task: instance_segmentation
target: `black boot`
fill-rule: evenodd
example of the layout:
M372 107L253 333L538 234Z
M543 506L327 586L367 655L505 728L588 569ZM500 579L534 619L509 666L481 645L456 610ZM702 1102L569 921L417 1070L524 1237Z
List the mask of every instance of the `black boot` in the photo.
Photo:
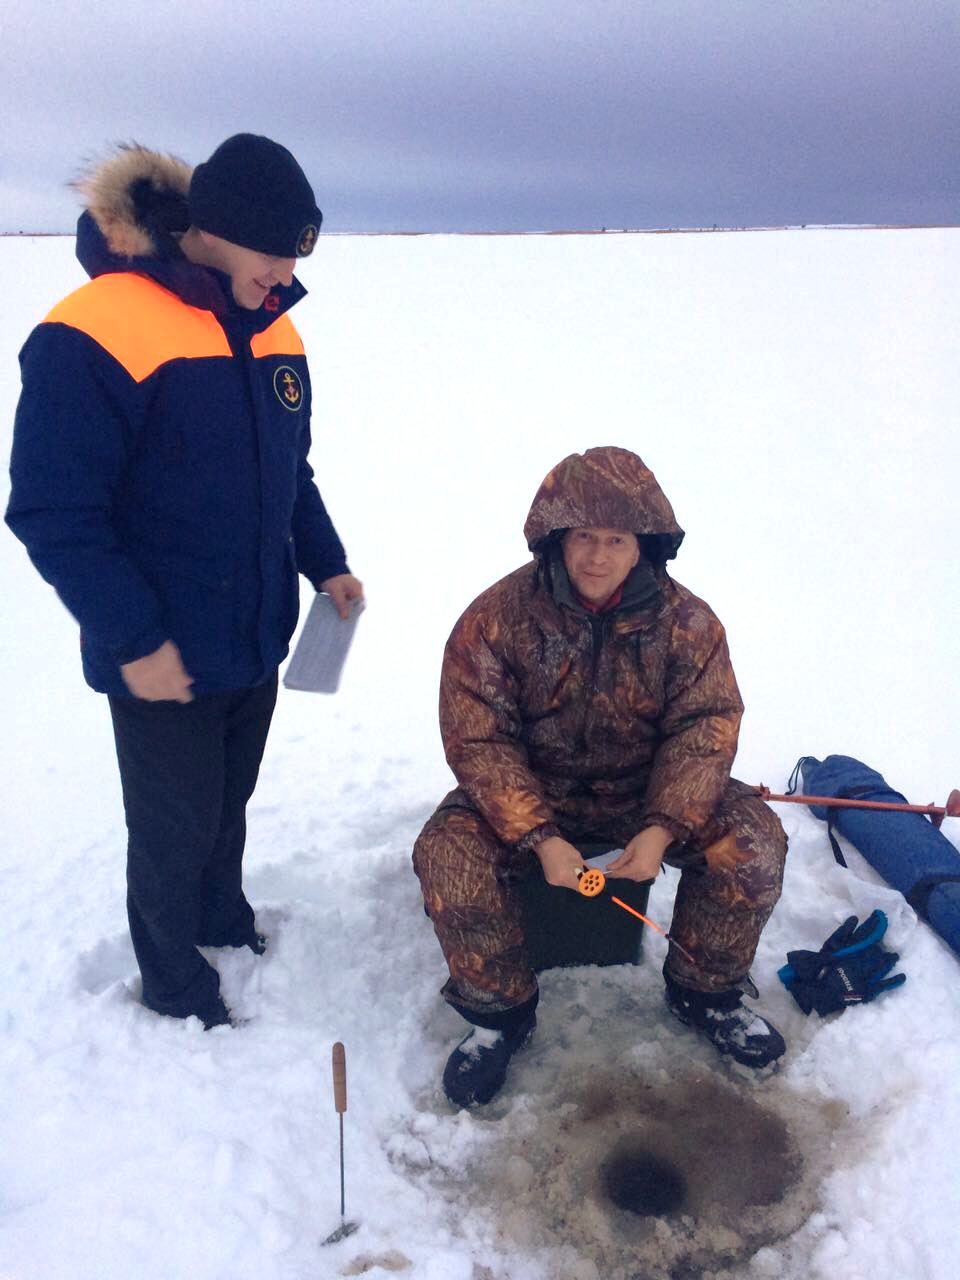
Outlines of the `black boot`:
M248 947L256 955L263 955L267 949L268 940L265 934L253 929L240 936L205 938L198 939L197 946L215 949Z
M453 1051L447 1061L443 1075L443 1088L448 1099L454 1106L463 1107L486 1104L492 1100L504 1084L511 1056L526 1043L536 1027L536 1014L531 1011L525 1018L506 1030L496 1030L474 1026Z
M218 996L216 1002L201 1015L205 1031L219 1026L226 1025L234 1026L234 1023L229 1010L222 998Z
M205 1001L202 1007L192 1010L176 1010L160 1008L143 1000L144 1007L162 1016L184 1019L194 1016L198 1017L201 1021L205 1030L210 1030L216 1027L226 1025L235 1026L236 1024L221 995L217 994Z
M779 1031L765 1019L742 1004L744 991L739 987L721 993L706 993L683 987L666 975L665 1001L669 1010L682 1022L693 1027L713 1043L720 1053L728 1054L738 1062L749 1067L762 1068L779 1058L785 1051L785 1043Z

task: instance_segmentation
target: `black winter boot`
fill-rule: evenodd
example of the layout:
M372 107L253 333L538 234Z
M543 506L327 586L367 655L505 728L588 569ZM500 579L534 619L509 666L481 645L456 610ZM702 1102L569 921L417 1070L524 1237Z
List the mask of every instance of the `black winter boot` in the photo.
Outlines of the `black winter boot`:
M453 1051L447 1061L443 1075L443 1088L448 1099L454 1106L463 1107L486 1104L494 1098L505 1082L511 1056L528 1041L536 1026L536 1012L530 1012L523 1020L507 1030L495 1030L474 1026Z
M222 998L218 996L216 1002L205 1011L201 1016L205 1030L209 1030L222 1025L234 1025L230 1012Z
M265 934L254 929L240 936L209 938L202 938L197 941L197 946L215 949L248 947L256 955L263 955L268 948L268 940Z
M666 975L665 1000L668 1008L681 1022L694 1028L711 1041L720 1053L729 1055L741 1064L755 1068L762 1068L779 1058L785 1051L785 1043L779 1031L763 1017L742 1005L744 991L738 987L722 993L706 993L683 987Z

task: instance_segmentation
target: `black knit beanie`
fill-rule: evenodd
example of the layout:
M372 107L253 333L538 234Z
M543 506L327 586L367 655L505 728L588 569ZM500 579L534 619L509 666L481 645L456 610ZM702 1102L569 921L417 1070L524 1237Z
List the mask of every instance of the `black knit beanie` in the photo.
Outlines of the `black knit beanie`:
M311 254L323 219L311 187L296 159L287 149L263 136L238 133L222 143L207 161L194 169L187 197L191 224L236 244L274 257L301 258Z

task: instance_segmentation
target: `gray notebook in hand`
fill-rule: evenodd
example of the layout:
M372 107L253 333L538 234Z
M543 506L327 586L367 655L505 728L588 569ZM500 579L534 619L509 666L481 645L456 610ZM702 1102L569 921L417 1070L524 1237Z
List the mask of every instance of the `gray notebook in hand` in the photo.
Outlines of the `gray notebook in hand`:
M283 687L296 690L331 693L337 690L346 656L351 643L359 616L364 607L362 600L353 604L348 619L341 619L330 596L319 592L314 599L283 678Z

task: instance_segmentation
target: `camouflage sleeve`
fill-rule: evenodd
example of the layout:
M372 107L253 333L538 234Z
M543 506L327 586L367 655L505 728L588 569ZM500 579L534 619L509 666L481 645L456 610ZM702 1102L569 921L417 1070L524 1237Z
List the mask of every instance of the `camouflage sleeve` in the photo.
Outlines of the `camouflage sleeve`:
M442 667L440 697L440 728L447 760L460 785L503 843L515 844L537 828L552 822L553 814L536 776L529 767L526 749L522 741L517 681L501 649L501 624L471 608L461 618L447 642Z
M644 827L658 822L672 831L676 839L685 840L699 832L710 818L727 784L736 751L743 705L730 660L725 634L720 622L703 608L679 610L668 671L666 707L660 721L661 741L656 753L646 793Z

